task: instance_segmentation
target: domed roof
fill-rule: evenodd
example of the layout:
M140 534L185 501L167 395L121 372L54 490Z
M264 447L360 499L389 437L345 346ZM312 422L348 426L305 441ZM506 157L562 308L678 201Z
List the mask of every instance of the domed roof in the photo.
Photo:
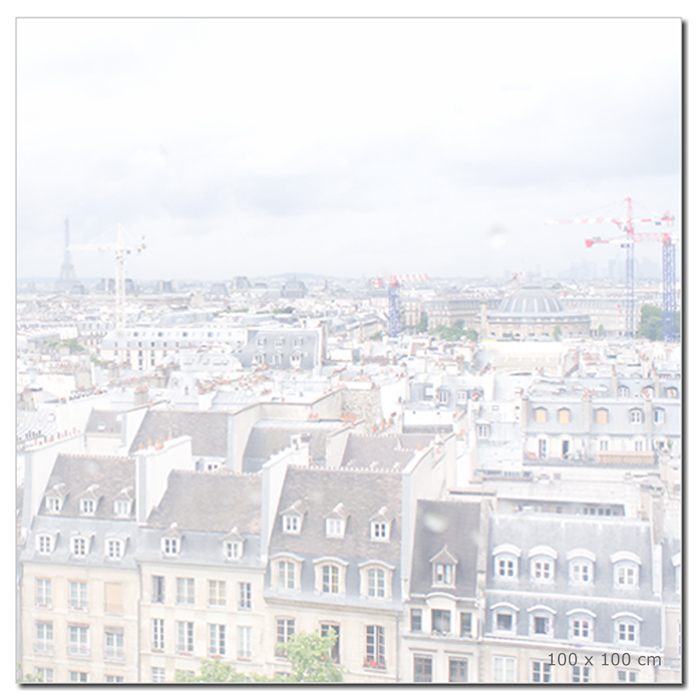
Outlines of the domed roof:
M502 301L499 307L498 311L502 313L536 314L559 313L563 312L564 310L559 300L553 296L550 290L543 287L533 286L522 286L516 290L513 294Z

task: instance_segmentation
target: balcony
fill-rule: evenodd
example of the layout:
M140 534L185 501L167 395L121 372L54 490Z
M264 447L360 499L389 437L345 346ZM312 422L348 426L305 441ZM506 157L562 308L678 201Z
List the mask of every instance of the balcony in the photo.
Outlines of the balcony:
M54 656L55 653L54 644L53 642L42 642L35 642L34 649L34 653L38 655L50 656Z

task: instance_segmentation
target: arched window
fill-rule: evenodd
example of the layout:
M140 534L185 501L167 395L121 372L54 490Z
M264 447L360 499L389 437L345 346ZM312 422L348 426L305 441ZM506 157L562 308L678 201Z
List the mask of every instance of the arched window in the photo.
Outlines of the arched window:
M547 423L547 410L541 407L535 409L535 422L540 424Z
M559 424L570 424L571 414L569 408L561 408L558 412L558 420Z
M608 423L608 410L604 408L600 408L596 410L596 423L599 425L604 425Z
M629 397L630 393L629 388L625 386L622 385L618 387L617 396L620 398L625 398Z

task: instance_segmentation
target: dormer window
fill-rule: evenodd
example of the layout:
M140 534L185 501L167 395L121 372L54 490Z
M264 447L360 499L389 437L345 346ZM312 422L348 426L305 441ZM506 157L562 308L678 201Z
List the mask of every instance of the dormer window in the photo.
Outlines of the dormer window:
M528 554L530 561L530 569L531 579L535 581L550 582L554 580L555 568L555 561L557 557L556 551L549 547L545 546L539 546L531 549Z
M535 409L535 423L543 424L547 422L547 411L544 407L540 407Z
M597 616L590 611L585 609L574 609L567 613L569 618L568 629L568 636L569 640L577 642L589 642L593 641L594 618Z
M542 637L552 637L554 625L553 622L556 611L546 606L539 605L528 609L530 627L529 632L531 636Z
M82 536L74 536L71 540L71 552L74 557L79 558L85 558L87 554L88 549L88 545L87 538Z
M283 528L284 532L288 533L297 534L300 532L300 517L295 515L284 515L283 518Z
M112 538L106 541L106 555L108 559L113 560L118 560L123 557L124 549L123 544L121 540Z
M615 641L628 646L639 645L640 641L640 625L642 618L635 614L630 612L622 612L612 616L615 623Z
M450 553L445 545L430 561L433 568L433 586L448 587L454 587L455 584L457 559Z
M579 549L571 551L567 555L567 559L569 563L569 579L572 584L589 584L593 582L595 555L593 552L583 549Z
M42 554L44 555L52 553L54 544L54 539L52 535L44 534L39 534L36 538L36 550L38 554Z
M639 569L641 564L641 560L636 554L629 552L619 552L611 556L611 561L614 566L613 571L615 587L622 588L637 588L639 585Z
M559 424L570 424L570 410L566 408L561 408L558 412L558 420Z
M491 606L492 614L492 629L495 634L503 634L514 635L516 630L517 614L520 610L515 605L508 603L499 603Z
M224 547L225 557L229 560L237 560L241 558L243 553L243 545L242 541L226 541Z
M46 511L52 514L56 514L60 512L62 503L60 497L56 496L50 496L46 498Z
M596 410L596 423L600 425L604 425L608 423L608 410L604 408L600 408Z
M88 516L94 516L96 508L96 503L95 499L91 498L84 498L80 500L80 509L81 515Z
M656 408L653 412L654 422L656 424L661 424L665 423L665 410Z
M161 552L167 556L174 556L178 554L180 549L180 538L175 536L166 536L161 539Z
M114 504L114 512L117 517L129 517L131 514L132 504L132 500L117 500Z
M361 595L371 598L391 598L393 568L382 562L372 560L359 565L361 576Z
M493 552L494 562L494 577L502 579L516 579L518 576L518 561L522 551L516 546L507 544L503 544L495 548Z
M634 409L630 411L630 422L633 424L641 424L643 420L643 414L642 410L638 409Z
M330 538L344 538L346 519L347 518L342 503L338 503L332 511L326 515L325 521L326 529L326 536Z
M390 536L390 528L391 520L386 516L387 510L386 506L383 506L373 518L370 523L370 539L373 541L388 541Z

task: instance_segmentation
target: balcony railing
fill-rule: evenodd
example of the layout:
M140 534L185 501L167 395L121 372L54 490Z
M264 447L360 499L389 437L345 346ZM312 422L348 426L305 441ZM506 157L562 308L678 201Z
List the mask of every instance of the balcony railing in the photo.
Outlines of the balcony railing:
M68 644L68 654L73 656L88 657L90 656L90 649L88 645L80 644Z
M54 642L35 642L34 649L35 654L54 656L55 652L54 647Z

